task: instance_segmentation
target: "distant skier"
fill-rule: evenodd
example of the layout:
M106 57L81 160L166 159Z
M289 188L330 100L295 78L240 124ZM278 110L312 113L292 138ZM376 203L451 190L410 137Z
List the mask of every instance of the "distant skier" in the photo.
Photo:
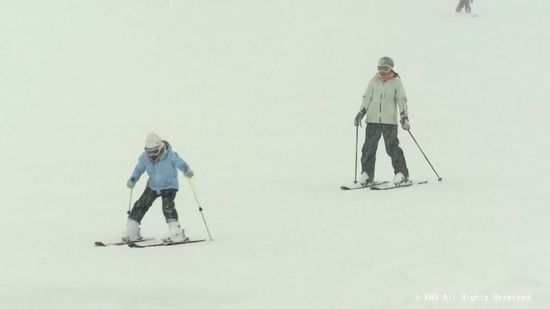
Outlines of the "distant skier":
M472 0L459 0L459 2L456 8L456 12L459 13L461 12L463 8L465 9L465 13L470 14L471 12L471 8L470 3L474 1Z
M365 142L362 149L362 155L361 159L362 171L360 178L361 185L366 186L374 183L376 154L379 141L383 134L387 154L391 157L391 161L395 175L393 181L396 185L408 181L409 173L403 151L399 146L399 141L397 137L398 129L397 115L399 110L401 127L405 130L409 130L408 111L406 94L399 75L393 70L394 64L393 60L389 57L383 57L379 59L377 68L378 72L370 81L363 96L362 104L354 122L355 126L359 126L363 117L366 115L366 133Z
M158 197L162 197L162 210L169 228L168 232L163 240L167 242L171 242L184 241L188 239L185 234L183 229L181 229L178 220L178 214L175 208L174 200L179 187L177 176L177 169L183 172L184 176L189 178L193 177L193 173L187 164L176 152L172 151L170 144L166 141L162 140L157 134L151 133L146 138L144 151L139 157L138 162L130 178L127 182L127 187L133 189L142 174L146 171L149 177L145 190L141 196L135 203L129 214L126 229L122 237L123 241L135 241L141 239L140 230L140 222L153 203Z

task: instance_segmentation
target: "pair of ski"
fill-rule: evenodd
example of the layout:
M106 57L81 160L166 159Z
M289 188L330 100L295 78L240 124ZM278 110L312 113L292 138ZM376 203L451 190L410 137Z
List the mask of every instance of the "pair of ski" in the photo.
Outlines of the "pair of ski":
M469 17L474 18L474 17L478 17L478 14L464 13L454 13L456 14L451 14L451 16L461 17L465 17L465 18Z
M180 245L192 243L202 242L207 239L188 240L179 242L161 242L149 243L141 244L144 242L155 240L154 238L143 238L139 240L127 242L128 241L109 242L105 242L97 241L94 243L96 247L117 246L127 245L132 248L146 248L150 247L171 246Z
M428 181L410 181L397 185L388 181L383 181L381 182L375 182L366 186L360 186L352 187L344 186L340 186L340 189L347 191L348 190L365 189L369 188L372 190L387 190L400 188L409 187L415 185L419 185L428 183Z

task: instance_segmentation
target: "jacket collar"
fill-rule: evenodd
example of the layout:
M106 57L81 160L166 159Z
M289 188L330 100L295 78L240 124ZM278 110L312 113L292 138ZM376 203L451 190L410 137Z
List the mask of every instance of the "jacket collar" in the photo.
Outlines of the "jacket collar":
M386 75L388 76L381 76L378 72L376 75L379 80L383 82L389 81L397 76L398 76L398 74L392 70L391 72Z

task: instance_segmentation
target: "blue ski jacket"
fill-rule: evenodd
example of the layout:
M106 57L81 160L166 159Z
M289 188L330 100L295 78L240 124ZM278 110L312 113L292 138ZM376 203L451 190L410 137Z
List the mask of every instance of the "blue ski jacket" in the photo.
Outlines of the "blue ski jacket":
M185 173L189 168L187 164L176 152L172 151L170 144L164 140L165 145L165 150L159 160L153 163L149 157L148 157L145 151L141 154L135 167L131 177L137 182L143 173L146 171L149 177L147 183L147 187L159 193L161 190L170 189L179 189L177 169Z

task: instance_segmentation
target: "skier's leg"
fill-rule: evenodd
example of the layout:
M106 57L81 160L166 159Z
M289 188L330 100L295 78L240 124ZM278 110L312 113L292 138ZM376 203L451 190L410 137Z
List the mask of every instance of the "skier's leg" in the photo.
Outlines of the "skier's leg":
M184 230L180 226L178 219L178 214L175 208L175 203L174 201L177 191L176 189L161 190L162 202L162 209L168 225L168 230L167 234L164 238L165 241L170 242L175 242L184 241L188 239L185 235Z
M166 189L168 190L163 190L161 191L162 203L162 210L166 220L166 222L173 221L178 221L178 214L175 208L175 203L174 201L176 196L177 190L175 189Z
M370 179L374 179L375 175L375 170L376 154L379 141L381 135L380 124L374 123L367 123L366 125L365 142L362 148L362 158L361 156L362 171L367 173Z
M139 223L140 223L142 219L151 206L158 196L159 196L157 192L147 187L139 199L135 203L129 215L129 219L131 219Z
M464 6L464 0L459 0L459 2L456 8L456 12L459 13L460 13L462 9ZM466 0L468 1L470 0Z
M122 236L122 241L136 241L141 239L140 230L140 223L145 214L148 210L154 201L158 196L156 192L148 188L146 188L141 197L137 200L129 214L126 228Z
M391 157L391 160L394 171L394 174L401 173L407 178L409 177L409 173L403 151L399 146L399 141L397 136L398 130L398 126L396 125L384 124L382 130L384 138L385 146L387 154Z
M464 0L465 2L465 12L469 14L470 12L471 14L471 11L470 0Z

